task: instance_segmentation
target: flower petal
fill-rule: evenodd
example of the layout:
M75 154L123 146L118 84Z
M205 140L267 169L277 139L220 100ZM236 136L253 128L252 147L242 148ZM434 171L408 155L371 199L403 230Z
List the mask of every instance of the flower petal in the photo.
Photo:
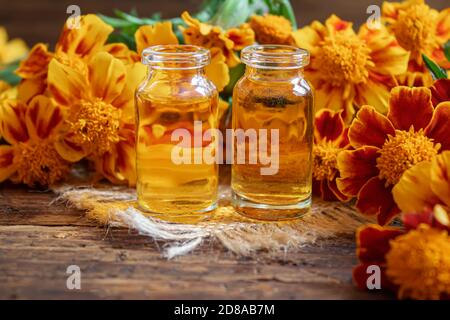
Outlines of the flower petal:
M208 78L214 83L216 87L219 92L223 90L230 80L229 71L228 65L226 63L226 59L222 52L219 48L213 48L209 51L211 51L211 62L205 69L206 74Z
M100 50L106 42L110 34L114 30L111 26L105 23L97 16L93 14L89 14L80 17L80 24L79 28L69 28L68 24L66 23L56 46L56 53L63 52L68 54L77 55L83 58L92 54Z
M84 158L87 154L86 153L81 146L79 146L75 144L70 141L70 137L66 137L62 136L63 137L59 137L59 139L55 141L54 146L56 150L61 157L67 161L72 162L77 162Z
M337 164L340 174L340 178L337 179L337 186L340 192L348 196L356 196L365 183L370 179L378 175L378 170L376 167L376 159L379 155L377 153L379 149L375 147L367 146L355 150L343 151L338 155Z
M26 123L29 135L31 139L46 139L51 133L55 131L58 126L62 123L63 119L63 115L61 109L54 105L51 100L47 96L39 95L32 99L28 106L26 110Z
M99 52L93 56L88 65L89 71L89 80L91 91L94 97L96 97L107 103L111 103L116 98L120 95L125 86L126 80L126 69L122 61L113 57L112 55L105 52Z
M71 106L74 100L80 100L86 93L88 91L87 86L87 81L84 75L75 69L61 63L53 58L49 65L48 76L47 81L48 85L48 89L57 103L66 106Z
M42 77L38 77L31 79L23 79L20 83L17 88L17 99L24 102L24 103L28 103L31 99L37 95L44 93L47 87L47 80L46 82L47 74Z
M367 82L356 86L356 92L355 101L358 106L362 106L367 105L373 106L377 111L383 114L386 114L388 107L388 103L390 95L390 90L395 84L395 79L390 76L385 76L378 74L374 72L370 72Z
M134 99L135 91L138 86L144 79L147 72L147 69L142 63L138 62L133 64L128 64L126 67L126 80L124 88L120 94L112 103L115 107L122 109L122 121L129 123L134 123L135 116L134 103Z
M0 182L2 182L9 178L15 172L14 159L14 147L6 145L0 145Z
M397 42L395 36L389 33L386 28L382 26L380 29L369 29L366 24L360 28L359 36L364 39L366 44L371 50L370 56L374 66L369 69L383 75L399 75L404 73L407 71L409 58L409 52L401 47Z
M387 225L400 211L395 203L391 193L391 187L385 187L385 181L381 180L377 177L373 177L363 186L358 195L358 199L356 203L356 208L362 213L366 215L377 215L377 220L380 225Z
M346 123L350 122L354 114L354 110L352 102L354 97L353 90L348 90L344 87L335 87L327 83L323 82L315 83L315 81L311 81L313 82L315 97L315 103L317 111L325 108L330 109L336 111L342 111L342 117ZM349 91L350 93L346 96L345 92ZM312 73L314 72L310 72L309 75L313 76Z
M371 106L363 106L357 114L349 130L349 137L351 145L356 148L367 145L369 146L382 147L389 135L395 135L395 130L391 122L386 117L379 113Z
M48 51L48 46L42 43L37 43L32 49L27 58L21 61L19 67L16 71L16 74L22 78L26 79L30 79L42 76L47 73L48 65L53 57L52 53Z
M130 64L135 63L140 61L140 55L136 53L137 52L131 50L123 43L112 43L105 45L103 49L108 53L120 60L125 64Z
M440 79L436 81L435 81L431 87L430 88L432 96L432 101L434 106L436 106L441 102L450 101L450 79Z
M351 22L345 21L333 14L326 20L325 25L327 27L329 34L334 35L336 32L343 33L350 35L354 35L355 33L353 29L353 25Z
M446 151L434 158L432 162L431 169L431 189L445 205L450 208L450 151Z
M255 34L251 27L246 23L237 28L232 28L228 30L227 31L225 35L226 37L232 41L233 41L234 45L233 49L237 51L239 51L255 42Z
M390 241L405 232L399 228L387 227L383 227L376 225L368 225L359 228L356 235L357 249L357 256L360 261L364 263L368 263L381 264L385 262L385 255L390 251Z
M440 43L444 43L448 41L450 37L450 8L447 8L439 12L439 15L437 20L436 29L436 36L440 39Z
M26 106L20 102L15 100L4 100L0 106L0 122L1 132L3 137L8 143L12 144L16 144L20 142L26 142L29 138L25 122L25 114Z
M431 93L429 89L423 87L419 88L397 87L391 91L390 106L388 116L396 129L405 130L409 130L413 125L415 132L428 126L433 115L433 106L431 100Z
M341 137L344 132L345 125L340 112L335 112L331 110L327 109L321 109L316 113L314 121L315 133L316 142L327 141L336 141Z
M138 54L141 54L144 49L151 46L158 45L179 44L178 40L173 30L172 23L169 21L162 22L158 22L153 25L142 26L137 30L135 34L135 38L137 49Z
M399 208L404 212L411 212L415 211L417 212L421 211L424 207L428 206L432 207L434 204L439 203L439 200L433 192L430 185L431 166L431 162L421 162L412 167L404 172L399 182L394 187L392 191L394 199Z
M342 193L337 186L337 183L335 178L334 180L328 181L327 184L328 189L334 194L335 198L334 202L335 201L338 200L342 202L346 202L350 200L352 198Z
M435 143L441 143L441 151L446 150L450 150L450 101L446 101L448 102L443 102L438 105L435 110L433 116L429 125L425 130L425 134L430 138L434 139Z

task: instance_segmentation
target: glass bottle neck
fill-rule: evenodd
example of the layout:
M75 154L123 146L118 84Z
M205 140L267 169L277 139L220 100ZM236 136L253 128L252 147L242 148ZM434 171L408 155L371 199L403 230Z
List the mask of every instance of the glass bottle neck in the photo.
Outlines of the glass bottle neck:
M299 77L303 77L303 68L291 69L275 69L259 68L248 66L247 65L245 73L246 76L255 80L266 81L289 81Z
M186 79L195 77L200 76L205 76L205 68L203 67L189 69L179 68L180 69L172 68L168 69L162 68L156 68L149 66L148 71L151 76L155 78L162 79L179 79L186 78Z

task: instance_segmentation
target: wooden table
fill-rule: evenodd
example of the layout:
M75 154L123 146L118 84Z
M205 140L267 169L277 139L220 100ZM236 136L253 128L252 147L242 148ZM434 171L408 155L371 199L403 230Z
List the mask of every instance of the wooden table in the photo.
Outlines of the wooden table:
M314 246L304 248L301 253L292 253L281 259L269 262L257 258L239 258L221 248L219 244L213 243L204 244L200 252L168 261L162 257L158 250L164 243L156 242L125 229L109 229L98 226L85 218L82 211L69 208L62 204L49 204L55 197L51 192L40 192L4 183L0 188L0 299L100 299L104 298L121 299L386 299L391 297L383 294L358 291L351 283L351 269L356 264L354 238L342 239L339 244L331 244L324 241ZM81 290L69 290L66 286L68 265L78 265L81 270Z

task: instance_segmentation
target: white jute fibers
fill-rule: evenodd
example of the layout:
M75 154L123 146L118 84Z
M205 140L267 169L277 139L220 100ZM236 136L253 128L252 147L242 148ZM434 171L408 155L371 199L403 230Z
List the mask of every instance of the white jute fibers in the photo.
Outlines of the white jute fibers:
M52 189L59 195L56 201L64 201L69 205L86 211L87 216L104 225L134 229L140 234L156 240L162 240L166 242L162 254L168 259L190 253L206 240L216 240L229 250L237 255L244 256L250 256L256 252L263 251L276 255L299 249L306 245L314 244L318 239L336 239L340 237L353 235L357 227L369 221L365 218L359 215L352 206L336 202L327 202L314 198L311 211L308 215L296 220L284 222L260 222L244 218L237 214L229 204L229 188L221 185L220 194L221 198L219 207L211 219L198 223L174 223L150 216L138 209L136 205L136 194L134 189L120 186L106 186L98 187L74 185L62 185Z

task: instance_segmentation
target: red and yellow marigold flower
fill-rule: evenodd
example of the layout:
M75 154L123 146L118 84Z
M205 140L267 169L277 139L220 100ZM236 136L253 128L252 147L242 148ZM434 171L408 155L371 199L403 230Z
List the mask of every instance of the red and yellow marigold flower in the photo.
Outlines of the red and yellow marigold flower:
M271 15L272 14L267 14L263 16L255 15L250 18L249 24L255 34L256 41L260 44L270 44L291 45L296 44L293 35L293 30L291 22L283 16Z
M15 73L23 79L19 87L19 100L28 101L36 95L44 93L47 87L46 81L49 62L54 58L60 62L69 66L77 68L83 68L84 63L89 61L93 55L102 51L107 52L127 64L132 64L140 60L136 52L130 50L122 43L105 44L109 36L113 32L113 28L104 22L94 14L89 14L80 17L80 27L71 29L65 24L55 48L55 52L49 51L48 46L42 43L36 44L32 49L28 57L21 62Z
M370 30L365 26L361 27L357 35L353 30L352 23L342 20L333 14L324 24L317 21L295 32L294 36L297 45L311 51L311 64L306 70L306 76L313 84L316 94L316 105L318 109L329 108L336 110L344 110L344 119L348 122L353 116L355 106L359 107L366 104L370 104L383 114L387 109L390 89L397 84L394 77L406 72L409 57L409 53L399 46L394 36L390 35L386 29Z
M16 100L4 100L0 107L0 125L4 140L9 144L0 145L0 182L9 179L17 183L23 183L31 187L36 186L49 186L61 180L70 172L71 164L59 155L55 148L56 134L63 122L63 113L61 109L53 104L50 98L40 95L33 98L27 106Z
M357 254L360 264L353 269L353 280L358 287L363 290L368 290L367 282L372 274L368 267L379 266L381 273L381 289L386 289L396 292L399 298L418 299L448 299L450 294L450 245L449 226L436 225L433 216L433 210L429 210L418 213L409 213L402 216L407 229L384 227L374 225L364 226L357 231ZM442 211L446 218L447 223L450 219L447 212ZM440 207L435 207L434 211L444 210Z
M91 57L85 68L74 68L55 59L50 62L47 79L49 92L58 104L66 109L67 115L61 130L61 136L55 145L62 158L74 162L86 157L94 162L98 173L115 183L122 183L127 182L132 186L135 182L135 159L134 148L135 144L134 95L135 89L145 76L146 68L140 63L126 65L120 60L105 52L98 52Z
M0 70L2 65L6 65L16 61L22 58L27 54L28 48L24 41L20 39L16 39L8 40L8 35L5 28L0 26Z
M391 219L397 215L400 211L392 196L392 189L399 181L405 171L424 161L430 161L440 152L450 149L450 102L443 102L433 108L430 89L424 87L418 88L397 87L392 90L389 106L389 111L386 117L370 106L364 106L357 114L349 129L349 136L350 144L355 150L341 152L338 157L338 166L340 173L340 177L337 181L337 186L342 193L348 196L357 197L356 206L360 212L369 215L376 215L381 225L387 224Z
M341 112L337 112L327 109L323 109L318 111L315 117L315 126L313 156L313 189L314 193L320 196L323 200L330 201L337 201L335 200L345 201L350 198L343 194L337 189L336 180L339 176L337 165L337 157L341 151L349 148L348 130L341 116Z
M440 12L429 7L424 0L408 0L401 2L384 2L382 10L382 15L388 26L395 36L400 45L411 53L410 58L411 60L410 71L425 71L422 58L422 54L426 54L444 68L450 68L450 63L444 55L443 46L450 38L450 8L446 8Z
M432 207L437 204L450 208L450 151L446 151L429 161L423 162L411 168L404 173L400 180L393 189L393 194L395 201L400 209L405 212L414 211L419 211L426 207Z
M219 27L200 22L200 21L190 16L189 12L184 12L181 17L187 25L187 28L182 28L185 43L199 46L211 49L216 48L220 49L226 60L227 65L230 67L236 66L240 61L235 51L241 50L245 47L254 43L255 35L253 31L248 24L244 24L237 28L232 28L226 31Z
M440 102L450 101L450 79L440 79L436 81L435 81L431 87L430 88L432 95L432 101L434 106L437 106Z

